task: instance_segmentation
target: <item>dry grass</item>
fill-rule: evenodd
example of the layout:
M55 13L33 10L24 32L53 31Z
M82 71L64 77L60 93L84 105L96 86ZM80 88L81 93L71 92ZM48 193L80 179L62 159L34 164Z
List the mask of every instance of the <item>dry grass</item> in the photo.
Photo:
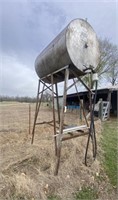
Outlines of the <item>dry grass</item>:
M87 136L85 136L67 141L64 142L62 146L62 151L60 168L58 176L54 176L55 162L53 134L53 127L46 125L37 126L35 134L35 138L33 146L31 143L31 137L28 133L28 104L22 103L17 104L8 105L0 105L0 149L1 153L0 160L0 168L1 172L0 179L0 190L1 200L17 200L21 199L28 200L44 200L48 199L48 196L56 196L60 199L65 200L71 200L75 199L74 194L78 191L83 187L88 186L92 187L96 187L98 191L100 199L113 199L114 193L113 193L109 184L106 186L107 177L103 173L98 160L97 159L94 163L91 159L91 150L88 155L89 163L91 160L91 164L88 168L84 164L84 156L87 139ZM44 121L52 119L52 114L51 110L47 107L42 107L38 120L41 121L43 117ZM67 113L66 116L66 121L72 124L79 123L76 113ZM101 131L101 122L96 120L97 134L98 141L99 139ZM34 110L34 106L32 103L32 121L33 123Z

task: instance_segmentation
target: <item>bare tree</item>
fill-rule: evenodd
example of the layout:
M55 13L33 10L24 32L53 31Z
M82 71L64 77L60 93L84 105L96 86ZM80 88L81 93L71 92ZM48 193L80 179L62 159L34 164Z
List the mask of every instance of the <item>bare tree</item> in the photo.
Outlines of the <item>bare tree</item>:
M111 66L111 67L107 73L106 74L106 78L109 83L111 83L111 85L115 85L118 84L118 48L116 51L115 59L113 54L112 61L112 62L110 66Z
M96 69L96 72L98 72L98 74L101 79L104 78L113 85L117 84L118 80L118 47L110 42L108 39L103 39L105 40L100 39L99 41L100 45L100 60L99 64Z
M110 42L108 39L99 39L100 49L100 61L96 69L97 74L98 73L99 78L99 82L100 84L102 80L105 80L105 82L110 83L113 85L117 84L118 82L118 47ZM83 79L89 87L93 87L92 79L92 75L90 74L83 76Z
M46 90L43 95L42 101L45 102L50 102L51 100L51 92L48 90Z

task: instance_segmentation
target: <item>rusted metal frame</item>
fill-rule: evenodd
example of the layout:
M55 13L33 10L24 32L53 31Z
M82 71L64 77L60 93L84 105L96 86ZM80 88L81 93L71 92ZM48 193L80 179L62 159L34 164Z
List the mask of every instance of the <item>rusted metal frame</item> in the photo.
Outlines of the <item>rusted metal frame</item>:
M48 89L46 88L42 91L44 92L45 91ZM39 96L42 92L41 90L41 92L39 92ZM48 86L51 87L53 85Z
M55 127L54 126L54 125L50 123L48 125ZM56 124L56 128L60 128L57 126Z
M61 112L60 124L59 129L58 143L57 150L57 160L55 172L55 175L59 174L58 173L60 163L61 149L62 144L61 137L61 136L63 132L64 118L64 107L66 104L66 100L67 90L66 92L67 86L69 75L69 70L67 67L65 70L65 76L64 85L63 98L63 102Z
M52 96L53 110L53 116L54 130L54 135L56 135L56 121L55 110L54 97L54 85L53 74L51 74L51 78L52 88ZM55 147L55 155L57 155L57 141L56 137L54 137Z
M78 78L76 81L74 79L75 83L74 84L73 82L68 88L67 86L67 91L75 85L75 84L76 83L79 82Z
M68 67L65 71L65 78L64 85L63 98L63 102L61 112L61 116L60 125L59 134L62 134L64 121L64 108L66 104L66 98L67 92L66 88L67 90L67 86L69 75L69 70Z
M55 126L51 123L55 122L53 121L54 120L47 122L46 121L42 122L39 122L34 125L40 125L47 124L54 127ZM57 124L59 122L57 121L56 121ZM59 128L57 125L56 128Z
M93 119L94 121L93 116L94 114L93 109L94 109L92 105L92 97L90 93L89 94L90 98L89 96L91 102L90 103L90 112L91 110L90 115L91 122L90 125L90 134L92 142L93 152L93 158L96 154L96 150L95 143L96 143L95 138L94 125Z
M40 80L43 85L45 85L46 89L44 91L47 89L49 89L52 93L52 89L49 87L52 87L52 83L50 86L46 86L48 85L45 83L41 80ZM56 95L55 91L54 94Z
M42 81L41 80L40 78L39 83L37 95L37 100L35 113L36 117L37 118L39 110L41 103L42 99L45 86L45 83L44 85ZM40 93L40 89L41 81L43 85L42 91L41 89L41 91ZM41 98L39 100L39 95L41 94Z
M90 109L91 113L90 111L91 115L90 113L91 118L91 122L90 126L88 139L87 144L85 155L85 163L87 166L87 155L88 149L90 138L90 136L92 140L93 152L93 157L95 154L95 146L93 132L92 117L92 100L91 95L95 95L94 94L91 90L81 79L71 68L70 70L73 74L76 78L77 77L84 86L88 91L90 95L90 106L91 104L90 108L91 107Z
M31 144L33 144L33 141L34 141L35 125L36 125L37 116L38 116L39 110L40 109L41 101L42 101L42 97L43 97L43 91L44 91L44 88L45 86L43 85L42 93L41 93L41 96L39 101L40 82L39 81L38 92L37 92L37 102L36 103L35 117L34 118L33 130L32 130L32 140L31 140ZM40 81L40 80L39 80Z
M68 68L68 66L66 66L62 68L57 70L52 73L47 75L48 76L43 77L42 80L49 77L53 74L53 75L58 73L59 72Z
M34 136L35 129L36 119L37 108L39 99L39 95L40 87L40 80L39 78L38 84L37 97L36 102L35 113L33 126L32 133L32 137L31 144L33 144Z
M95 151L94 140L93 135L93 131L92 122L91 120L90 126L88 138L86 147L85 156L85 164L87 167L87 156L88 150L90 139L91 137L92 142L93 154L94 156ZM89 95L90 109L90 118L92 121L92 97L90 92L89 91Z
M59 102L58 91L57 82L55 85L56 92L56 96L57 106L58 117L58 121L60 125L60 113Z
M79 93L77 87L75 80L73 78L73 80L75 87L76 91L80 104L83 111L83 115L85 119L87 127L89 127L89 124L86 117L84 107L82 104L81 100L80 99Z
M87 167L87 157L89 144L91 135L91 129L89 129L89 133L87 141L86 149L85 154L85 164ZM92 103L91 94L89 92L89 96L90 110L90 117L91 115L92 107Z
M63 74L62 71L57 72L59 73L54 74L56 79L59 79L57 78L62 79ZM62 69L61 68L61 70L62 70ZM56 80L56 82L57 82L57 81Z
M75 135L70 136L72 135L68 136L66 136L62 138L62 141L68 140L74 138L82 136L88 135L88 132L85 132L81 131L81 132Z
M36 125L43 124L49 124L53 122L53 120L49 121L45 121L36 123Z
M73 75L79 79L79 80L84 86L91 94L94 94L91 90L82 80L71 68L70 70L73 74Z
M31 144L33 144L34 139L35 127L37 119L37 118L39 111L42 99L43 95L43 89L42 92L41 97L37 105L37 109L35 113L34 124L32 133L32 137ZM43 85L43 87L44 87L44 86Z
M35 114L37 109L39 98L39 94L41 82L40 78L38 84L37 96L36 101Z
M37 111L36 116L37 114L36 118L37 118L39 111L42 100L44 90L45 86L44 84L43 87L41 94L40 92L41 96L39 100L37 108Z
M97 152L97 147L96 134L95 130L94 117L94 110L97 96L97 86L98 82L96 80L95 88L95 92L93 104L92 109L91 122L92 129L93 133L93 141L94 139L93 144L94 145L93 148L94 146L93 153L93 157L95 160Z

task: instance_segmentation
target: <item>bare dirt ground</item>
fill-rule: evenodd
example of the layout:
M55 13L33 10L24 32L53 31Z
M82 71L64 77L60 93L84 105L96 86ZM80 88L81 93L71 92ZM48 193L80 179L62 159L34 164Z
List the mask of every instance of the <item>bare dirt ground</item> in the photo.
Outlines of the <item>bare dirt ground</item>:
M87 139L87 136L83 136L79 138L73 139L63 142L60 167L58 176L54 176L55 163L56 159L54 153L54 148L53 127L45 124L36 127L35 136L33 145L31 145L31 135L29 135L28 124L28 112L29 104L25 103L1 103L0 106L0 172L1 170L0 179L0 200L44 200L48 199L48 196L55 195L60 199L65 200L74 200L76 192L82 189L83 186L89 186L97 189L99 198L104 200L117 199L112 188L108 181L107 177L104 173L100 163L100 148L98 145L98 154L97 159L93 162L91 159L91 151L89 151L88 159L91 164L87 168L84 164L84 157ZM38 121L48 121L52 120L52 111L49 107L43 106L39 114ZM66 121L69 124L81 124L77 113L66 113ZM96 120L97 139L99 144L99 140L101 131L101 122ZM31 120L33 124L34 113L34 109L35 105L31 104L32 116Z

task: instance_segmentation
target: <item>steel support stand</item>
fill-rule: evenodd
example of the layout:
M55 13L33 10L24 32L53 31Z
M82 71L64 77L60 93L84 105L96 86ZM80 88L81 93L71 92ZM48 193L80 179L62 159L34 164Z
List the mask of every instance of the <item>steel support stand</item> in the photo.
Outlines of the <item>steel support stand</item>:
M58 71L53 73L49 75L48 75L50 82L51 80L51 85L49 86L45 83L44 83L43 79L40 79L39 81L38 88L36 105L35 112L33 128L32 133L32 138L31 143L33 144L34 139L35 127L37 125L44 124L48 123L48 124L53 126L54 130L54 141L55 147L56 163L55 170L54 174L57 175L59 170L61 153L62 144L62 140L63 141L77 137L84 135L88 135L88 137L85 155L85 163L87 166L87 155L90 139L92 140L93 154L93 158L96 153L95 135L94 124L95 123L92 123L93 118L92 101L92 95L94 95L94 94L90 88L86 85L74 71L68 66L63 69L59 70L64 74L64 81L63 100L62 107L60 113L59 103L58 90L57 83L55 83L55 79L56 73L60 72ZM67 135L69 133L68 130L64 128L64 108L66 105L66 98L68 89L69 89L74 86L76 90L78 98L81 104L80 98L76 84L79 80L85 87L88 91L89 92L90 110L90 115L91 121L89 126L89 124L86 117L84 107L85 106L81 105L83 111L83 115L85 119L86 125L83 125L87 128L86 130L88 131L84 132L85 129L78 129L78 127L75 127L74 131L76 131L75 130L79 132L74 132L72 136L69 135L65 136L65 131L67 131ZM42 122L36 123L41 104L43 93L46 89L49 89L52 93L52 98L53 116L53 120L49 122ZM69 72L70 72L77 78L76 82L73 78L73 83L68 87ZM54 98L56 97L57 111L58 122L57 120L56 122L55 103ZM59 125L59 129L57 131L57 125L56 123L60 124ZM41 84L43 84L43 86L42 90L40 90ZM55 92L54 89L54 85L55 87ZM40 95L40 99L39 97Z

